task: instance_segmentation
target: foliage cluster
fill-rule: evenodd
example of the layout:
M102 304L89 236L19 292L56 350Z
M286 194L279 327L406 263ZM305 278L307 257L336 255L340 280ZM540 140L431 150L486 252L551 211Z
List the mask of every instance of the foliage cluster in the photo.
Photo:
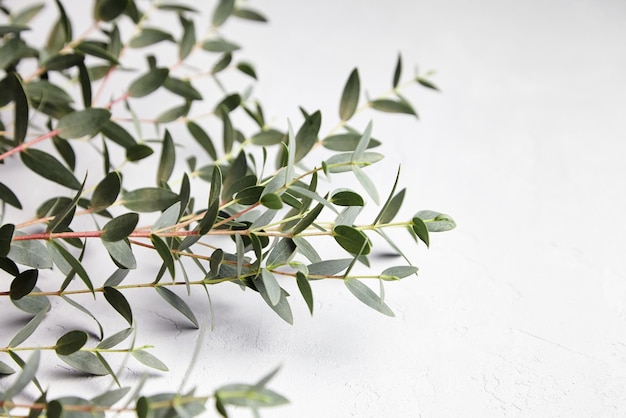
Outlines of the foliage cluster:
M221 82L223 73L238 73L244 83L256 80L255 66L238 58L240 46L225 35L222 26L231 19L265 22L264 15L231 0L219 0L213 7L204 37L198 35L199 10L178 2L153 1L144 11L132 0L94 0L92 25L77 37L63 1L56 0L14 9L0 2L5 22L0 25L0 205L0 265L3 318L14 308L31 316L20 332L1 341L0 377L16 374L7 389L0 393L0 407L7 416L27 408L28 416L69 417L103 416L108 411L135 411L139 417L193 416L202 412L209 398L223 417L229 404L253 409L286 403L286 398L266 387L276 370L255 384L231 384L218 388L209 397L191 391L142 396L139 385L133 390L123 386L110 358L120 353L154 369L166 371L168 367L144 346L135 345L134 330L139 319L124 291L132 288L155 293L195 328L201 324L185 299L193 287L203 288L208 298L210 286L228 282L257 293L280 318L292 324L291 295L280 284L293 280L312 315L314 306L312 281L340 280L357 299L383 314L394 316L385 301L383 284L416 274L417 270L385 231L399 227L428 247L430 233L454 228L451 217L434 211L420 211L408 220L396 221L406 190L397 190L399 175L383 201L366 169L384 157L374 149L381 143L372 137L372 122L362 129L349 125L355 114L367 110L418 116L410 102L401 94L402 62L398 57L389 92L376 98L363 98L358 69L351 72L341 94L337 125L327 136L320 133L322 112L301 110L303 120L296 126L271 127L251 89L235 90ZM37 374L42 351L53 350L61 361L89 375L109 375L118 387L89 400L78 396L50 399ZM97 341L81 328L54 337L56 343L47 346L26 344L33 335L45 334L40 325L54 313L52 298L57 298L93 320L97 329ZM370 266L371 234L378 235L407 262L368 276L356 272L355 265ZM26 170L39 177L42 187L55 183L55 194L31 207L21 203L42 188L12 188L11 179ZM106 303L118 312L125 327L111 334L79 295L92 295L95 303ZM127 280L142 264L136 255L138 247L154 250L161 262L158 273L147 282ZM42 46L28 42L29 26L44 7L57 15ZM145 54L145 67L128 64L130 57L166 44L174 47L177 55L166 65L149 52ZM345 187L326 190L318 183L322 176L332 180L343 173L354 175L365 194ZM160 95L181 103L146 116L141 99ZM180 25L171 32L154 25L152 18L157 14L172 14ZM345 255L335 259L322 258L315 245L323 238ZM206 98L196 86L209 80L217 85L223 95L217 100ZM111 260L92 265L87 261L87 247L105 250ZM368 221L356 221L368 200L381 205L376 216ZM156 176L127 179L127 169L140 165ZM205 53L212 66L199 69L188 63L191 56ZM16 401L31 384L40 392L36 401ZM415 75L406 82L437 90L425 75ZM208 196L200 197L191 187L201 181L209 184ZM59 279L54 286L38 280L42 271ZM316 148L324 148L331 156L313 160ZM201 157L184 151L192 145L205 153ZM377 281L380 291L374 291L366 282ZM179 168L185 165L181 178L172 178ZM143 182L141 187L129 187L130 180ZM109 267L106 280L97 277ZM157 140L145 134L151 128Z

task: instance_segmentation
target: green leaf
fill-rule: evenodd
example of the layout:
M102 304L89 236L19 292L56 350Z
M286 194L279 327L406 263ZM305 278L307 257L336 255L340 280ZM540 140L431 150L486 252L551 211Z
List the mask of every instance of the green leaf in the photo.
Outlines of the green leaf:
M172 279L175 277L175 269L174 260L172 255L171 250L165 242L158 236L154 234L151 234L150 239L157 252L163 261L169 272Z
M175 148L174 143L170 134L168 130L165 130L162 147L161 155L159 164L157 172L157 183L159 184L166 183L169 179L173 171L176 160Z
M116 289L112 287L106 287L106 285L103 289L103 293L105 298L110 305L132 326L133 320L132 310L130 305L124 295Z
M85 345L88 339L87 333L83 331L70 331L58 339L55 346L55 352L59 355L69 355L78 351Z
M87 272L79 261L66 249L62 245L55 241L51 240L52 245L57 249L62 256L71 266L74 271L81 279L93 295L94 293L94 289L93 284L90 279Z
M43 310L38 313L17 333L12 339L6 347L16 347L23 343L27 339L31 336L41 323L43 320L48 310Z
M178 58L182 61L189 56L193 49L196 43L195 26L193 20L184 18L181 14L179 17L181 24L183 28L183 34L179 44L179 51Z
M148 28L144 27L139 33L130 40L129 45L132 48L141 48L149 46L163 41L176 42L171 34L155 28Z
M38 270L34 269L30 269L22 272L15 277L12 282L10 288L10 298L13 300L18 300L28 295L34 288L37 282L38 276Z
M119 145L127 149L137 145L137 143L131 135L122 127L109 119L102 127L101 132L107 137Z
M379 223L387 223L391 222L398 212L401 207L405 195L406 189L403 189L395 195L384 208L380 217Z
M321 202L317 205L311 210L294 226L292 231L292 235L296 235L302 232L308 228L317 218L322 210L324 206Z
M309 243L304 237L296 236L292 238L297 247L299 252L310 261L313 263L322 262L321 258L311 243Z
M202 96L199 91L194 88L191 84L189 80L183 80L176 78L168 77L162 86L171 92L184 98L190 100L202 100Z
M126 328L108 337L100 342L97 346L97 348L102 349L110 349L116 346L126 340L133 332L133 328Z
M171 227L177 223L180 215L181 209L181 202L176 202L166 210L162 214L153 225L151 229L152 232L155 232L167 229Z
M8 204L18 209L22 209L22 205L16 195L4 184L0 182L0 200L7 204Z
M151 411L149 402L146 397L142 396L137 399L136 406L136 410L138 417L139 418L148 418Z
M12 276L17 276L15 275L19 274L19 270L17 266L12 260L7 257L0 257L0 269L6 272Z
M278 302L274 303L270 298L263 279L258 277L253 280L254 285L257 289L265 302L285 321L290 324L293 324L293 317L291 309L286 297L288 295L284 289L280 289L280 294Z
M5 391L4 398L6 399L10 399L17 395L21 393L24 389L32 380L36 379L35 375L39 366L40 360L40 351L36 349L30 357L26 362L17 378L9 388Z
M11 299L12 304L24 312L35 315L43 310L47 312L50 310L51 306L49 298L46 296L25 296L17 300ZM40 290L36 285L32 290L32 292L40 292Z
M322 142L323 146L328 149L336 151L354 151L362 136L356 133L343 133L326 137ZM371 138L366 148L373 148L378 146L382 143L375 139Z
M379 196L375 186L371 179L367 175L360 167L359 165L352 165L352 171L354 172L355 176L372 199L374 203L379 204Z
M60 359L72 367L80 371L93 375L103 376L109 374L109 372L98 359L95 354L85 351L77 351L69 355L57 355Z
M95 20L99 20L103 21L108 22L115 19L122 14L125 10L128 4L128 0L96 0L94 7L93 14Z
M197 329L199 327L198 322L195 316L187 304L177 295L168 289L162 286L156 286L155 288L158 294L167 302L192 322Z
M364 206L364 201L362 197L358 194L352 191L339 191L333 195L329 201L334 204L340 206Z
M119 172L110 172L105 177L96 187L90 201L90 207L94 212L98 212L109 207L111 205L116 201L121 189L121 178Z
M220 0L217 6L214 11L212 18L212 25L217 28L221 26L228 18L233 12L234 8L235 0Z
M353 153L349 152L337 154L333 155L325 161L328 173L339 173L353 170L353 166L365 167L373 164L383 159L385 155L375 152L371 152L365 151L357 162L352 160Z
M43 3L37 3L32 5L31 5L20 11L14 14L11 20L13 24L18 25L26 25L44 8L45 4Z
M306 276L301 272L297 272L296 275L297 285L306 303L311 315L313 315L313 311L314 307L312 290L309 282Z
M256 72L252 64L245 62L241 62L236 65L237 69L243 73L251 77L256 80L257 78Z
M145 365L152 368L165 372L169 371L168 367L156 357L148 352L144 350L136 349L131 352L132 356Z
M296 245L290 238L284 238L279 240L275 247L271 251L266 261L266 264L269 269L273 269L282 265L288 263L295 253L296 249Z
M401 54L398 54L398 57L396 65L394 72L392 85L395 90L398 87L401 76L402 70L402 61Z
M91 42L82 42L75 46L74 45L74 50L81 52L88 55L103 59L115 65L120 65L117 59L105 49L95 43Z
M189 131L193 137L207 152L212 159L215 160L217 159L217 154L214 146L210 138L204 130L200 126L190 120L186 125Z
M12 224L4 224L0 229L0 257L5 257L8 255L11 248L11 243L15 229L15 226Z
M130 85L128 91L129 96L137 98L146 96L155 91L164 84L169 74L169 70L166 68L153 68L143 75L135 79Z
M218 395L220 400L223 404L227 404L251 408L254 410L257 408L282 405L288 403L288 400L283 396L269 389L262 387L257 387L245 384L231 384L219 388L216 392L216 398Z
M232 60L232 54L230 53L224 53L220 60L216 62L213 66L211 70L211 74L213 75L217 74L227 68L230 64Z
M233 11L233 15L239 18L259 22L267 22L267 18L258 12L254 10L243 8L239 8Z
M122 200L123 205L132 210L139 212L147 212L162 211L169 207L177 201L178 201L178 195L166 189L146 187L125 193Z
M0 362L0 375L7 375L14 374L15 372L15 370L5 363L1 361Z
M414 217L412 220L412 228L415 233L419 239L425 243L428 248L429 246L429 233L427 225L418 217Z
M70 113L61 118L57 124L58 136L62 138L69 139L80 138L84 136L92 136L98 133L111 117L111 113L107 109L97 108L90 108L83 110Z
M324 261L313 263L307 266L309 272L309 276L333 276L347 269L350 265L353 259L351 258L347 258L343 259L327 260Z
M378 99L370 102L371 107L376 110L389 113L399 113L412 115L417 116L417 114L413 108L409 104L402 101L397 101L389 99Z
M232 111L238 107L241 103L242 99L239 94L232 94L227 96L220 102L216 105L215 110L216 113L224 112L228 113Z
M54 146L57 151L61 156L70 170L73 171L75 170L76 162L76 155L69 141L62 139L57 136L53 136L52 141Z
M454 220L448 215L441 213L433 211L427 210L419 211L415 216L424 221L427 227L429 232L443 232L451 230L455 228L456 224Z
M54 55L46 60L43 65L47 70L52 71L62 71L67 69L78 65L84 62L84 55L80 54L73 54L70 53L66 54L60 54Z
M284 133L274 129L268 129L259 132L251 137L250 140L253 144L261 146L269 146L279 144L282 142L286 141L286 137Z
M395 316L393 312L375 292L357 279L346 279L344 282L346 286L354 296L355 296L362 302L372 308L388 316Z
M103 227L101 237L102 241L109 241L113 242L122 240L128 237L135 229L139 220L139 214L131 212L119 216L111 220Z
M215 39L208 40L202 43L202 48L210 52L219 52L224 53L229 52L233 52L241 48L236 44L221 38L217 38Z
M99 331L100 338L104 337L103 336L103 329L101 324L95 316L87 309L82 305L75 301L64 295L61 296L62 299L73 307L84 313L95 321L98 327Z
M306 118L306 119L296 135L295 139L296 141L295 162L299 161L306 156L317 142L317 138L321 125L321 113L317 110L316 112Z
M422 86L432 90L439 91L439 88L434 84L430 81L421 77L417 77L416 80Z
M364 153L370 141L372 131L373 127L373 123L370 121L367 126L363 134L359 140L355 149L352 156L352 162L360 161L360 160Z
M387 276L385 277L381 277L385 280L398 280L417 273L418 268L413 266L397 266L395 267L391 267L384 270L381 274L381 276Z
M126 240L123 240L114 242L101 241L109 254L114 261L125 268L130 269L134 269L137 267L136 260L133 254L129 244Z
M127 149L126 158L128 161L133 162L139 161L152 155L155 152L150 147L144 144L137 144Z
M351 254L360 255L366 255L370 253L371 249L371 243L365 234L361 231L351 226L343 225L338 225L333 228L333 237L339 245Z
M84 62L80 62L77 66L79 71L78 77L80 82L83 101L84 107L87 108L91 107L92 100L91 81L89 71L85 65Z
M262 196L260 200L261 204L270 209L274 209L277 210L282 208L283 204L281 198L277 194L271 193L267 193Z
M7 257L17 263L32 267L39 269L45 269L52 268L53 264L52 257L50 253L44 245L40 241L32 240L14 241L11 243L11 248ZM25 233L16 230L14 233L14 237L26 235Z
M126 387L107 391L91 399L90 404L107 407L111 407L124 398L129 392L131 388L129 387Z
M23 25L18 24L14 24L12 25L0 25L0 36L3 36L7 34L17 34L23 31L30 30L30 27Z
M86 182L86 175L80 187L78 190L73 199L66 203L65 202L70 199L63 199L63 204L60 200L55 204L50 212L51 215L55 215L53 219L49 221L46 231L49 232L59 232L67 230L73 219L76 209L76 207L81 197L85 182Z
M353 116L356 110L358 103L360 92L360 83L358 71L356 67L351 73L344 88L341 99L339 113L342 121L347 121Z
M17 144L21 144L24 140L28 129L29 111L29 107L28 102L22 81L18 74L13 72L14 73L10 73L14 104L15 102L14 121L14 139Z
M309 190L303 187L297 186L290 186L289 190L303 196L317 201L330 209L337 214L337 211L333 205L326 199L322 197L316 193Z

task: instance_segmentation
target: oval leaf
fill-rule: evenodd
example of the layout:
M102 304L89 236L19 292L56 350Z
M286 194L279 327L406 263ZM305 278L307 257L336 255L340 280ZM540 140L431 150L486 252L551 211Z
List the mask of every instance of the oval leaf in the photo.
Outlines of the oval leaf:
M112 287L104 287L103 290L104 296L108 303L132 326L133 319L132 310L127 300L121 292L116 289Z
M131 352L132 356L145 365L152 368L162 371L170 371L166 365L153 355L146 351L138 349Z
M94 212L98 212L112 205L116 200L121 189L121 181L120 174L116 172L110 172L97 186L93 193L90 203L90 207Z
M139 219L139 214L132 212L121 215L109 221L102 229L101 239L105 241L119 241L129 236L134 231Z
M79 138L85 136L92 136L99 132L105 124L109 121L111 114L107 109L97 108L91 108L70 113L61 118L57 124L58 136L62 138L69 139Z
M355 113L358 103L360 92L360 83L358 70L355 68L350 75L344 88L340 103L340 108L339 112L341 120L346 121L350 119Z
M61 163L51 155L43 151L36 149L30 148L20 154L22 161L29 169L41 176L49 180L78 191L81 187L81 184L72 173Z
M30 269L22 272L16 276L13 280L11 284L10 291L10 298L13 300L18 300L24 297L30 293L34 288L37 282L38 276L38 270L34 269Z
M70 331L58 339L55 348L55 352L59 355L69 355L78 351L85 345L88 339L87 333L80 331Z
M129 96L137 98L146 96L153 92L163 85L168 77L169 71L167 68L155 68L150 70L150 71L134 80L130 85L128 91Z
M354 296L362 302L374 309L388 316L395 316L393 312L376 293L364 284L356 279L348 279L344 281L346 286Z
M177 194L161 188L151 188L141 188L124 194L123 199L123 205L132 210L139 212L151 212L164 210L176 202L179 198Z
M338 225L333 228L333 237L340 246L352 254L365 255L369 254L371 250L371 243L365 234L361 231L353 227L345 225Z

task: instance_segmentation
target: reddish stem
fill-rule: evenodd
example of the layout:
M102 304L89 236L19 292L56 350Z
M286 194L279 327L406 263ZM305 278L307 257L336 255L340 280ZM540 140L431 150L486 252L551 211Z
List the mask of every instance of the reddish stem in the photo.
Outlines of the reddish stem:
M24 142L13 148L5 153L0 155L0 161L1 161L10 156L16 153L21 152L30 147L36 144L52 137L58 134L60 130L53 130L43 135L28 142Z

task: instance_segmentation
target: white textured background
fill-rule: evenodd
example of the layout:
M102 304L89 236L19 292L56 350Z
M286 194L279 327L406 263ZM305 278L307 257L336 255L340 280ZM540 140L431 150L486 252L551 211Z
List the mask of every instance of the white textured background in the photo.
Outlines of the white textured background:
M420 209L433 209L452 214L459 225L455 231L432 237L431 250L407 248L420 269L420 276L386 286L388 303L398 316L392 319L375 313L354 299L340 283L314 283L316 316L309 318L304 302L293 301L295 326L284 325L252 292L241 293L235 286L213 289L217 321L215 331L207 333L201 358L191 380L204 392L231 381L253 381L280 363L283 368L271 386L287 396L292 404L263 413L268 417L626 417L626 233L624 192L626 136L626 2L619 0L484 1L305 1L267 0L248 3L270 17L270 26L229 22L224 29L245 46L243 55L256 64L261 81L255 93L265 104L266 115L278 126L298 117L297 105L327 114L322 132L334 126L340 92L352 67L359 66L362 84L373 96L389 88L397 52L402 52L407 75L417 63L421 70L436 69L433 79L444 93L438 94L412 87L405 94L416 106L422 121L403 116L375 115L375 136L384 140L386 157L376 175L382 195L390 186L398 163L404 168L401 186L409 186L405 217ZM197 333L184 328L179 316L168 308L146 317L140 330L140 342L155 342L157 352L175 371L150 381L151 390L173 389L186 368ZM197 291L191 303L198 311L206 302ZM92 379L78 387L95 390L102 380ZM51 378L66 378L60 371Z

